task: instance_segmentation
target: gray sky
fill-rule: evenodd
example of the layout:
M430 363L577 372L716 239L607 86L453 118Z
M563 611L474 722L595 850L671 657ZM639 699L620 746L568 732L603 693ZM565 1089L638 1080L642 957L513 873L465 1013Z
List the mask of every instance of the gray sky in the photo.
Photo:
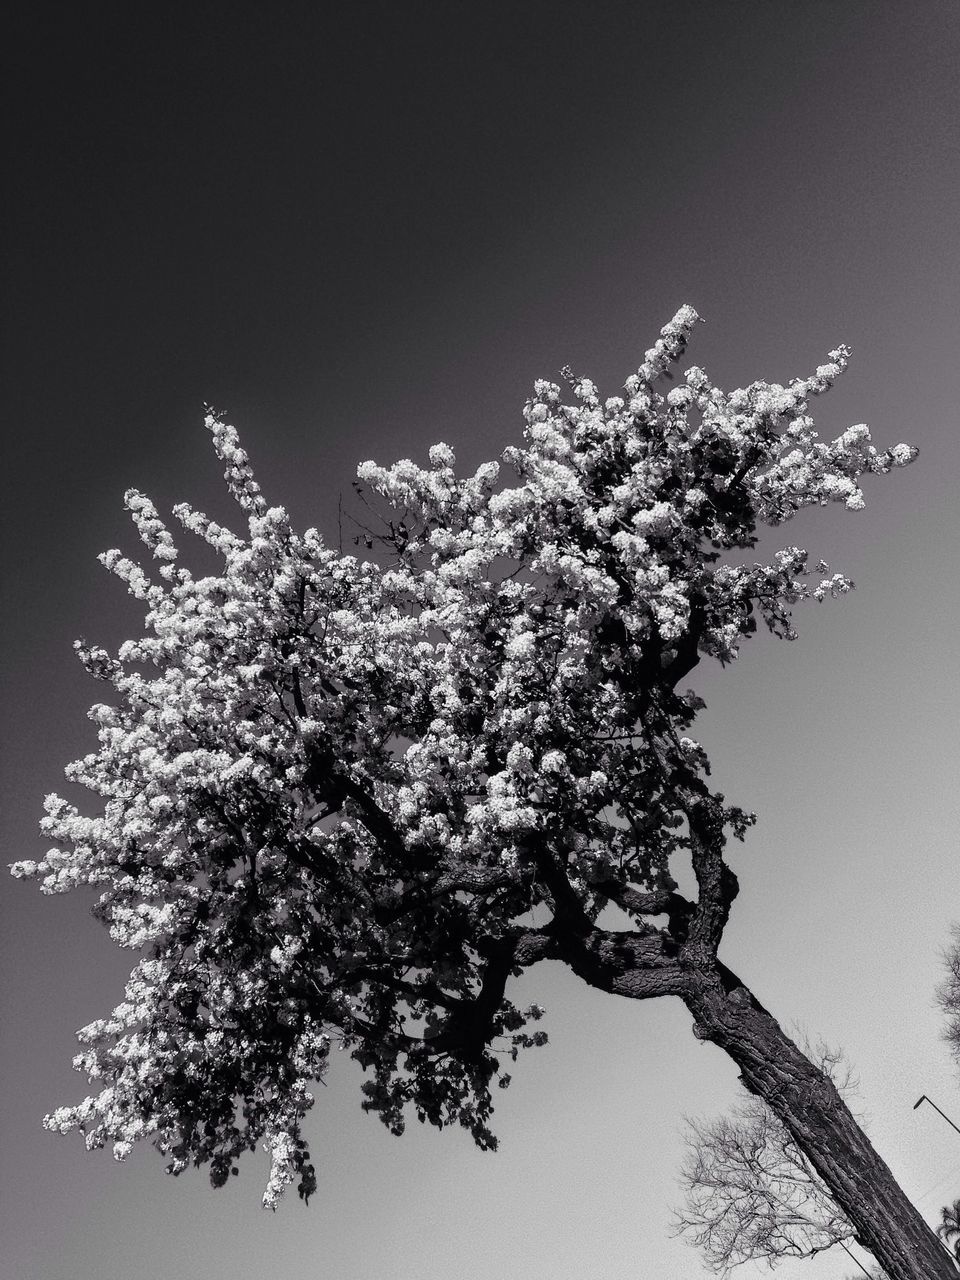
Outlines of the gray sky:
M862 1083L859 1104L877 1146L931 1222L960 1191L960 1138L917 1098L924 1091L960 1122L960 1079L942 1043L933 993L956 904L959 688L955 669L958 433L954 384L960 323L960 6L954 1L702 0L698 3L413 5L205 4L183 8L21 6L7 136L9 187L3 354L9 483L4 499L4 861L37 856L40 801L94 738L83 711L99 696L69 650L77 635L112 645L134 631L138 612L93 557L109 545L134 546L121 495L135 484L166 508L179 499L230 515L201 420L204 400L231 413L269 498L336 538L336 503L361 458L421 457L436 438L453 443L465 468L496 454L517 436L531 382L569 363L612 395L682 301L705 316L689 356L726 386L809 373L840 340L855 348L851 370L818 406L825 433L867 420L880 443L918 443L918 463L868 486L865 512L809 512L780 532L857 580L852 597L800 611L796 644L757 639L734 668L696 673L710 707L701 725L719 787L761 819L734 861L743 886L721 954L784 1024L843 1046ZM629 1003L583 987L562 968L543 966L524 977L524 994L548 1007L549 1046L527 1053L498 1107L499 1154L479 1154L462 1134L412 1128L399 1141L361 1111L355 1064L338 1060L310 1120L321 1191L308 1209L292 1199L274 1216L258 1209L267 1160L258 1154L218 1193L198 1171L170 1180L149 1147L123 1164L40 1129L43 1112L83 1096L86 1081L70 1069L75 1029L114 1007L133 958L115 951L79 895L50 899L9 880L2 894L2 1274L14 1280L233 1280L274 1275L362 1280L480 1280L494 1274L533 1280L695 1280L699 1255L669 1235L684 1114L716 1115L737 1098L736 1071L717 1049L697 1043L679 1003ZM782 1280L830 1280L853 1271L843 1254L781 1268Z

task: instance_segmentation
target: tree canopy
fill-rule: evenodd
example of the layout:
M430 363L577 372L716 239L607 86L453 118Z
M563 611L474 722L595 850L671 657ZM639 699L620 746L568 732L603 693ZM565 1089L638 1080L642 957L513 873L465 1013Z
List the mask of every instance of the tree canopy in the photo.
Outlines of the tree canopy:
M267 505L234 429L212 411L206 421L244 526L237 534L184 503L174 516L223 557L219 574L193 577L149 498L130 489L125 504L155 563L155 577L116 549L100 557L146 608L145 634L110 653L95 644L76 644L85 669L109 687L109 701L92 707L100 748L66 770L103 802L93 817L53 794L41 827L54 846L41 861L13 865L51 894L88 883L101 892L96 910L119 945L143 953L113 1014L82 1029L77 1065L101 1091L46 1118L52 1130L82 1130L90 1148L111 1142L119 1159L144 1137L163 1152L173 1173L204 1163L221 1185L243 1152L265 1142L273 1157L264 1203L272 1208L291 1182L308 1198L316 1183L301 1125L333 1044L346 1047L364 1070L363 1103L399 1134L408 1112L439 1126L456 1123L491 1148L492 1091L524 1048L544 1043L540 1006L516 1007L508 981L542 959L561 959L589 984L633 998L676 994L691 1007L697 1033L728 1048L751 1091L768 1099L833 1195L842 1181L789 1098L814 1088L827 1124L847 1125L839 1096L716 957L738 882L722 856L726 836L742 837L752 818L709 788L707 755L690 732L702 700L681 684L703 656L728 664L759 623L790 639L794 605L848 592L851 583L794 545L752 562L759 527L780 525L808 505L864 506L860 478L912 462L913 447L875 448L865 424L821 441L808 407L845 369L850 352L841 345L812 376L725 392L696 366L665 391L699 316L682 306L617 396L603 400L591 380L563 370L564 385L539 380L525 408L524 443L460 478L451 446L434 444L428 463L361 464L359 485L383 505L383 526L359 539L370 559L328 547L317 530L295 531L283 507ZM872 1248L882 1227L857 1216L840 1185L839 1204ZM688 857L699 892L682 896L670 865ZM602 928L600 914L614 903L626 927ZM893 1277L925 1274L882 1257ZM788 1048L773 1051L770 1024Z

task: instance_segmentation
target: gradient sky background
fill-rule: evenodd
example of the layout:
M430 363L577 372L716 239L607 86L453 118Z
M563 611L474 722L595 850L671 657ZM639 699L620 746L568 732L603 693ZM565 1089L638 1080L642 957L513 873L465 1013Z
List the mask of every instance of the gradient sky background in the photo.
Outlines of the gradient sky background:
M922 448L916 466L869 485L865 512L809 512L781 533L858 581L853 597L802 611L795 645L758 638L733 670L696 673L710 706L701 726L720 787L761 819L734 861L743 886L721 953L784 1023L843 1046L862 1081L859 1104L877 1146L930 1221L960 1192L960 1138L928 1107L910 1109L922 1091L960 1121L960 1079L942 1042L934 994L956 901L960 684L957 677L960 273L960 4L955 0L736 0L606 3L252 4L22 6L8 60L4 371L7 480L4 496L4 861L39 856L39 803L94 738L84 710L100 696L70 652L77 635L112 645L136 630L138 609L93 557L108 546L137 546L121 505L124 488L139 485L164 509L184 498L227 519L231 513L201 421L204 400L232 414L269 498L336 538L337 498L362 458L421 457L439 437L471 468L516 439L531 382L569 363L614 395L665 321L687 300L706 317L689 355L726 386L809 373L839 340L854 346L852 370L817 408L825 433L867 420L884 446L906 438ZM697 1043L679 1002L629 1003L585 988L556 965L526 975L523 994L548 1006L549 1047L528 1053L498 1108L499 1154L479 1154L464 1134L412 1128L399 1142L361 1109L354 1065L338 1060L311 1119L321 1192L307 1210L293 1198L274 1216L258 1209L268 1160L259 1154L219 1193L196 1171L171 1180L149 1147L123 1164L40 1129L43 1112L83 1096L86 1082L70 1069L75 1029L115 1005L133 958L115 950L79 895L48 899L9 879L2 887L2 1261L3 1280L237 1280L282 1275L290 1280L489 1280L696 1280L700 1257L670 1234L684 1114L717 1115L737 1098L736 1070L716 1048ZM839 1280L855 1269L841 1252L781 1269L782 1280Z

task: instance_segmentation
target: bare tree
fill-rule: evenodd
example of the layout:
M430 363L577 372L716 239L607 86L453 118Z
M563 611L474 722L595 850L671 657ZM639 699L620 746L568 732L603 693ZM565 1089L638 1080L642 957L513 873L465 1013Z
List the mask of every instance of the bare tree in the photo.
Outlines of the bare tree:
M752 1095L736 1107L733 1114L714 1121L688 1120L688 1153L680 1173L686 1192L686 1206L676 1214L677 1229L701 1249L707 1264L722 1275L743 1262L763 1260L772 1266L784 1258L808 1258L856 1238L855 1229L836 1203L791 1134L761 1098ZM848 1071L841 1072L841 1054L820 1045L809 1055L844 1095L854 1086Z
M960 1262L960 1197L950 1206L942 1208L942 1221L936 1232L952 1251L955 1258Z
M947 974L938 991L939 1003L948 1017L944 1037L951 1048L955 1060L960 1066L960 924L953 927L953 942L944 955ZM937 1232L949 1252L960 1262L960 1197L950 1205L944 1207L941 1212L942 1220Z
M944 1037L951 1048L954 1057L960 1066L960 925L955 925L953 931L953 942L944 955L947 974L938 991L938 995L941 1006L948 1017Z

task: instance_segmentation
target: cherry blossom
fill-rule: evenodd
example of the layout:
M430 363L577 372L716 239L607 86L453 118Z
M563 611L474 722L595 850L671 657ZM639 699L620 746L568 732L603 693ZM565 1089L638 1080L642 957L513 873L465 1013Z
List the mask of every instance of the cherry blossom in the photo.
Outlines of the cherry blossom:
M282 506L268 506L234 429L212 410L206 421L240 520L236 533L185 504L172 512L180 527L219 553L220 572L194 578L150 499L132 489L124 500L155 569L111 549L100 559L145 606L145 633L112 653L80 642L77 656L107 694L91 711L100 746L66 771L98 798L94 817L51 795L41 824L50 852L12 868L50 894L89 884L100 892L96 911L118 945L141 953L118 1008L81 1031L77 1066L101 1091L46 1118L52 1130L81 1130L91 1148L109 1143L120 1160L144 1137L165 1153L171 1173L204 1163L221 1185L243 1152L264 1144L272 1158L265 1204L272 1208L291 1183L307 1198L317 1181L301 1128L332 1048L346 1049L366 1072L362 1103L399 1134L407 1118L466 1127L480 1147L493 1147L491 1088L522 1049L545 1042L539 1005L520 1010L507 994L511 977L545 957L563 959L592 984L635 997L675 993L689 1002L701 1034L713 1036L705 993L718 979L716 950L737 886L721 855L726 832L740 838L753 819L707 788L707 755L689 731L703 702L680 684L704 656L728 664L760 622L789 639L795 605L848 592L851 583L789 544L764 562L750 558L761 525L778 526L809 505L863 506L861 479L913 461L911 446L877 449L862 424L822 442L809 407L845 369L850 352L839 346L812 376L725 392L695 366L664 394L660 383L683 354L699 316L682 306L617 395L602 399L593 381L564 369L562 385L539 379L525 407L524 440L470 475L458 475L453 447L434 443L425 462L361 463L358 484L383 510L382 527L360 539L369 559L329 548L315 528L297 533ZM700 891L695 903L679 895L671 861L691 858ZM614 902L633 930L609 934L597 919Z

